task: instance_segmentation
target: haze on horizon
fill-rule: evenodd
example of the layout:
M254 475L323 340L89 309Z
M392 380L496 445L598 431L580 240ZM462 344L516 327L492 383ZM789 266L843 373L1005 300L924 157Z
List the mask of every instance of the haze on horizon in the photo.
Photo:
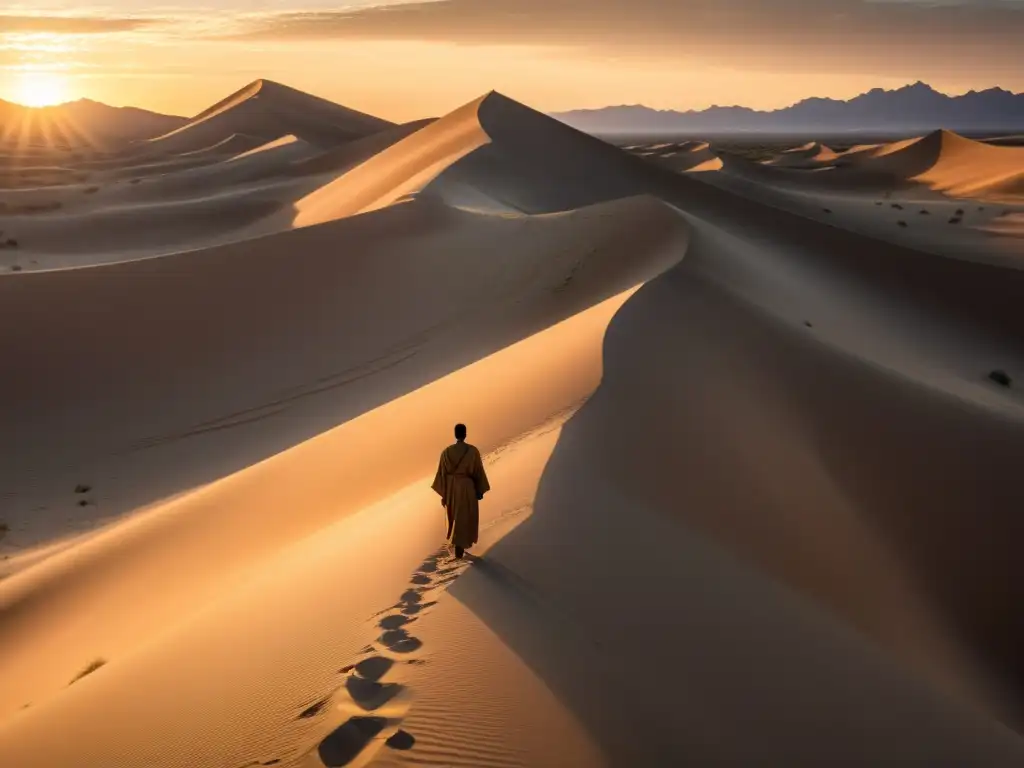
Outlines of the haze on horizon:
M662 109L701 109L716 104L739 104L760 109L780 108L809 96L848 98L875 87L895 88L921 79L950 94L996 86L1024 92L1018 45L1024 34L1024 0L771 0L696 0L668 8L663 0L351 0L343 4L320 1L179 0L171 7L116 0L93 10L65 1L0 5L0 99L41 104L86 97L116 105L129 105L189 116L253 79L266 77L398 122L440 114L493 88L548 112L635 102Z

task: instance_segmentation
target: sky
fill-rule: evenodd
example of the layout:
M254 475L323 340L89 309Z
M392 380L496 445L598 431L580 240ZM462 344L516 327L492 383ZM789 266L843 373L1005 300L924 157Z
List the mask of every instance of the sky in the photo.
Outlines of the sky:
M660 109L695 109L734 103L761 109L782 107L809 96L848 98L875 87L894 88L920 79L949 94L997 86L1024 92L1024 0L431 0L427 2L393 0L169 0L163 4L118 0L92 5L71 0L39 0L18 4L0 2L0 98L25 103L87 98L190 116L257 78L268 78L397 122L440 115L492 89L545 111L641 103Z

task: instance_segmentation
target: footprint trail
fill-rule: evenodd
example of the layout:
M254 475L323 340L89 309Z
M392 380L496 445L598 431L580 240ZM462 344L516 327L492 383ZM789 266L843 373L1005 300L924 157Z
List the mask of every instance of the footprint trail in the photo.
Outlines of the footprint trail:
M303 709L296 718L325 717L328 728L294 765L298 768L360 768L367 765L383 749L406 751L414 746L416 737L400 728L412 701L412 692L401 681L401 667L428 663L421 656L424 644L415 634L415 623L435 606L439 597L468 567L473 559L453 560L444 547L426 559L411 576L409 585L394 605L372 617L381 633L375 642L360 652L360 657L342 667L339 672L344 678L342 684L327 698Z

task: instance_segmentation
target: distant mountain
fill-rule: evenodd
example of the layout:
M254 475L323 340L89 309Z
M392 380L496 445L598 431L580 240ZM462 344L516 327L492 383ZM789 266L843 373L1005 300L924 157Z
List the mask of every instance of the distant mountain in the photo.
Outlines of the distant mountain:
M707 134L749 132L816 133L831 131L926 132L941 128L964 132L1018 132L1024 129L1024 93L1016 94L1001 88L973 91L960 96L948 96L921 82L894 90L874 89L847 101L824 98L808 98L788 107L772 111L760 111L738 106L716 106L700 111L661 111L638 105L553 113L553 117L581 130L597 134L692 133Z
M289 135L326 147L333 147L394 126L390 122L268 80L256 80L192 118L165 115L131 107L117 108L86 99L41 109L33 109L0 100L0 152L16 150L22 156L27 148L35 149L37 155L49 148L68 149L127 150L142 153L177 153L198 152L241 140L248 148Z
M0 145L108 149L133 141L151 138L171 131L186 123L186 118L166 115L132 107L112 107L86 98L51 107L31 108L0 100Z

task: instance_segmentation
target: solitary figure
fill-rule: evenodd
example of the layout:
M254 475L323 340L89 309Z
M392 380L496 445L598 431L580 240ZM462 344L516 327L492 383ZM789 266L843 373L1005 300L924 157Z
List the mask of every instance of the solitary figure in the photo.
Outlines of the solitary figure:
M462 558L465 550L471 547L477 542L479 527L479 502L490 488L483 466L479 450L474 446L465 442L467 431L465 424L456 424L454 431L456 443L446 448L441 455L437 472L432 488L441 496L441 503L447 513L447 542L454 550L455 558Z

